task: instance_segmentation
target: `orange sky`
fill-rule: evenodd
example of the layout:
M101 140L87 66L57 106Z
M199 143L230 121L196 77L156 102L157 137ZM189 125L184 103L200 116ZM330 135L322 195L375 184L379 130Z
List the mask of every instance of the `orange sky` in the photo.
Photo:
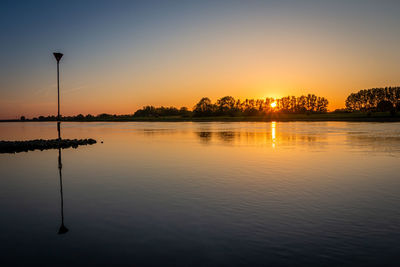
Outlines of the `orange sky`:
M330 110L344 107L344 101L349 93L368 88L400 85L400 54L397 49L400 38L398 11L400 4L381 5L367 0L363 6L343 2L318 4L311 1L304 1L300 4L278 4L267 1L251 5L226 3L179 6L169 10L153 7L128 6L111 12L109 6L92 11L90 19L85 12L81 14L72 7L66 9L59 21L54 26L50 17L40 17L40 6L35 9L26 9L26 15L32 19L16 31L14 22L5 24L7 38L0 55L3 60L0 69L0 119L56 114L57 109L56 76L56 64L51 54L56 49L66 54L61 61L61 113L65 115L110 113L115 114L131 114L144 105L185 106L192 108L200 98L206 96L214 100L227 95L242 99L252 98L279 97L312 93L328 98ZM24 22L24 11L14 15ZM61 27L63 35L56 34Z

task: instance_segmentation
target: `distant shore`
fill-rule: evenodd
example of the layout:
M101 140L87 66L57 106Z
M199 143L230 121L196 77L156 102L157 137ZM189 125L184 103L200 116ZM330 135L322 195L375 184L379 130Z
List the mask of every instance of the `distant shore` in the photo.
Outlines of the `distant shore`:
M126 116L122 118L117 116L116 117L100 118L93 117L89 119L83 118L84 119L64 118L61 121L70 122L215 122L258 122L281 121L338 121L361 122L400 122L400 113L395 114L393 115L388 112L370 113L333 113L313 114L270 114L263 116L240 116L236 117L228 116L202 117L165 116L155 117L142 117ZM0 122L34 122L55 121L53 120L32 120L28 119L24 120L0 120Z

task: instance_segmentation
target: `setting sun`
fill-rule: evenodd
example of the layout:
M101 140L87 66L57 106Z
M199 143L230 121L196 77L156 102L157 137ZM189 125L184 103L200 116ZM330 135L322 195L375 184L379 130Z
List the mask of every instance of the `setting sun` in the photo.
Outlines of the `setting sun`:
M278 103L274 102L269 105L273 108L274 108L278 105L276 104Z

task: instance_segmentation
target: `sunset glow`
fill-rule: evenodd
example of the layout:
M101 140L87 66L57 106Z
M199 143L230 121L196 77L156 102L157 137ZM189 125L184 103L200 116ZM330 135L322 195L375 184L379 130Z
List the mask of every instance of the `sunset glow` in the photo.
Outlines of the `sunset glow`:
M274 102L269 105L273 108L274 108L278 105L276 104L278 103Z
M4 36L11 36L2 41L0 75L0 119L24 116L55 115L57 111L57 91L52 52L60 51L65 54L60 65L61 85L60 91L62 115L93 114L107 113L116 114L132 114L144 105L186 107L190 109L203 97L208 97L214 102L220 98L229 95L241 100L261 98L265 95L271 97L299 96L310 93L326 97L329 101L328 110L344 108L345 100L349 93L363 89L399 85L400 54L396 52L400 37L398 32L400 4L394 1L385 5L371 4L360 5L349 1L328 1L316 4L311 1L295 1L291 2L261 1L251 4L246 1L213 3L204 0L193 4L152 6L146 2L124 1L115 6L113 2L100 1L94 10L91 4L62 4L62 13L57 5L32 4L17 6L2 4L3 14L0 18ZM55 20L52 14L59 14ZM336 14L342 14L339 20Z

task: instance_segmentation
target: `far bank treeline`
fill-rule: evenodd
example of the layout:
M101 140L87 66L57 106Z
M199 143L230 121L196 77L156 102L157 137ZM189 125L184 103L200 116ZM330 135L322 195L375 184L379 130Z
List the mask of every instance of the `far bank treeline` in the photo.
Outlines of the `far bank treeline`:
M271 98L261 99L247 99L243 101L236 99L231 96L226 96L219 99L215 102L206 97L202 98L192 109L185 107L178 108L174 107L163 107L145 106L137 111L133 114L125 115L114 115L103 113L95 116L91 115L63 116L62 121L90 121L133 120L144 118L175 117L187 118L202 117L236 117L273 116L281 114L303 114L307 115L328 113L327 107L329 102L325 97L320 97L313 94L309 94L298 97L289 96L278 99ZM364 89L349 95L345 102L346 108L333 111L333 113L358 113L370 116L374 112L389 114L394 115L400 111L400 87L387 87L381 88ZM56 121L56 116L39 117L32 120L47 121ZM26 120L23 115L20 120ZM379 116L387 116L383 114Z
M297 97L291 96L278 99L269 98L263 99L247 99L243 101L236 99L231 96L226 96L219 99L214 103L207 97L202 98L193 108L190 112L185 106L179 109L172 107L167 108L163 107L156 108L152 106L146 106L136 111L134 116L139 117L176 116L193 116L197 117L212 116L258 116L271 113L304 113L309 112L320 113L327 112L328 100L323 97L318 97L312 94L305 96Z
M271 98L261 99L247 99L243 101L236 99L231 96L226 96L219 99L214 103L207 97L202 98L191 110L186 107L177 108L175 107L163 107L145 106L141 109L137 110L133 115L113 115L104 113L96 116L89 114L85 116L81 114L74 116L63 116L61 120L68 121L84 121L121 120L128 120L136 118L155 117L210 117L227 116L234 117L261 116L274 113L303 114L320 113L326 113L329 102L326 98L317 96L313 94L309 94L298 97L292 96L285 97L278 99ZM47 117L41 116L37 118L32 119L34 120L56 121L56 116L49 116ZM26 120L22 116L20 120Z

